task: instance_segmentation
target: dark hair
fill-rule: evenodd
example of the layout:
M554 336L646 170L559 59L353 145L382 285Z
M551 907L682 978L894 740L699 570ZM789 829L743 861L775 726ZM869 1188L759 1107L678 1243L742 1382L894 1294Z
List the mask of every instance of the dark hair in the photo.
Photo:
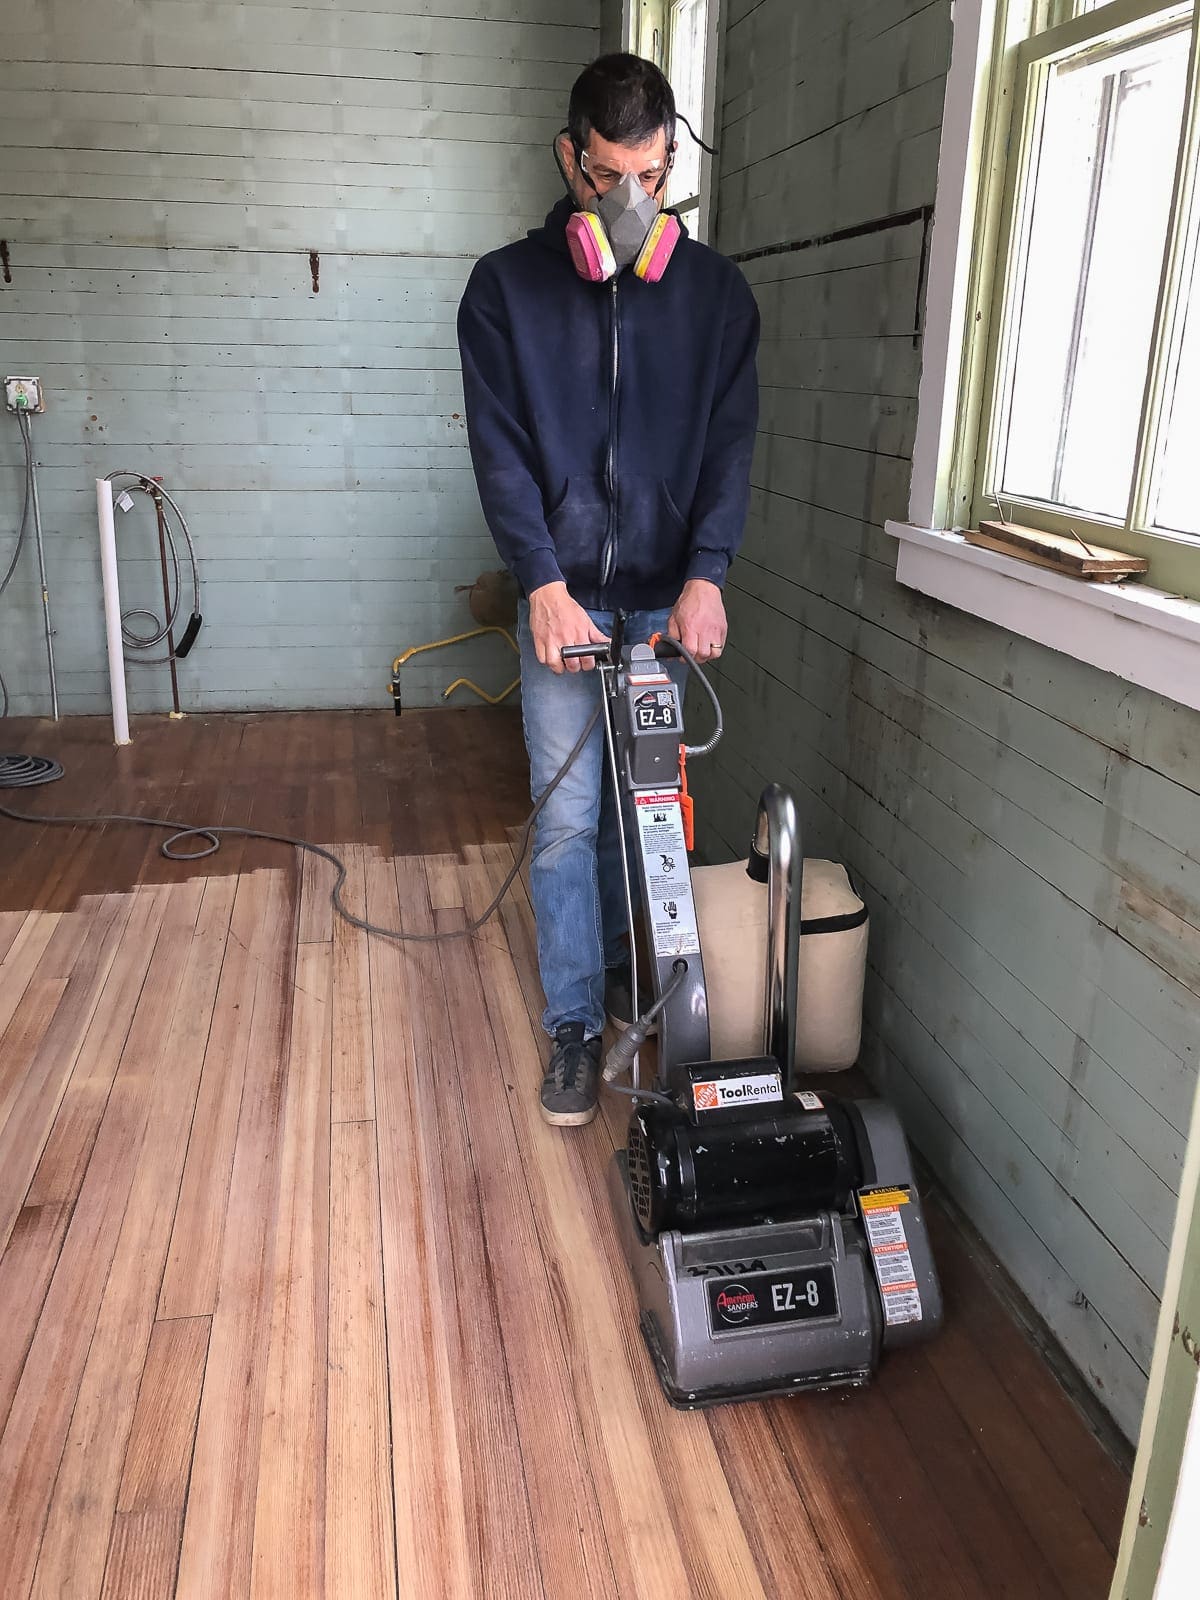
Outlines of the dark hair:
M629 53L614 53L596 59L580 74L571 91L568 116L568 131L577 154L586 147L590 131L595 130L602 138L621 145L638 146L650 141L660 129L665 129L668 150L675 139L676 110L673 92L664 74L652 62Z

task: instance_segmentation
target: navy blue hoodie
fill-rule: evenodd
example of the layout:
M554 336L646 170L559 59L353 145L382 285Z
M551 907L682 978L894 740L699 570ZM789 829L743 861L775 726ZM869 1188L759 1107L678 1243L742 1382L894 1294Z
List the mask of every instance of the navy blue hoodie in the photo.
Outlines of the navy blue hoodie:
M576 602L593 609L649 609L673 605L686 579L703 578L720 585L740 543L749 497L749 471L757 419L757 305L741 272L730 260L688 238L681 238L660 283L648 285L628 270L604 286L584 282L573 268L564 234L573 206L565 197L526 238L482 257L472 272L460 306L458 324L471 454L484 514L500 554L526 593L562 578Z

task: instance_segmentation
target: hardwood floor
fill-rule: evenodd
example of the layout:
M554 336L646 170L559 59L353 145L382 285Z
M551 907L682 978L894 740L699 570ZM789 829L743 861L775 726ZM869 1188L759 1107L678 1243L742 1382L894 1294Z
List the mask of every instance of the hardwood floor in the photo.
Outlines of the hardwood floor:
M948 1324L935 1343L886 1362L872 1389L678 1415L664 1404L644 1350L602 1179L625 1118L614 1104L586 1130L550 1130L535 1105L543 1058L531 908L520 887L475 938L405 946L361 934L329 913L330 869L279 845L227 839L217 857L187 867L162 861L150 830L34 827L0 820L0 1542L5 1600L30 1597L426 1596L566 1600L605 1596L926 1600L1106 1596L1127 1484L990 1287L971 1244L932 1206ZM351 906L411 931L453 930L484 906L511 861L509 834L529 805L515 713L474 711L142 719L131 748L114 753L103 721L5 724L5 746L61 758L63 782L0 802L44 813L113 809L294 831L344 848Z

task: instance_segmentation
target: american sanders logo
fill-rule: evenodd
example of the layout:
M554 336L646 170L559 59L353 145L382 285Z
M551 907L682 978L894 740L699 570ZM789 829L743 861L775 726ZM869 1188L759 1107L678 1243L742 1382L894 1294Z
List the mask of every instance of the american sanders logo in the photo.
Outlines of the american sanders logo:
M718 1313L725 1322L736 1323L744 1320L758 1309L758 1296L743 1284L734 1283L722 1288L716 1297L715 1303Z

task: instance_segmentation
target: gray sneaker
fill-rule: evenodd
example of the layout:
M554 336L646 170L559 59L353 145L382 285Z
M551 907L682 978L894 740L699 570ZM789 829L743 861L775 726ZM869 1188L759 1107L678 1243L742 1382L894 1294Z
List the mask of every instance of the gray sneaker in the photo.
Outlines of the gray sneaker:
M584 1040L584 1024L573 1022L560 1025L555 1034L555 1044L542 1085L540 1103L543 1117L548 1123L564 1126L579 1126L590 1122L597 1113L598 1083L602 1040L597 1036Z

